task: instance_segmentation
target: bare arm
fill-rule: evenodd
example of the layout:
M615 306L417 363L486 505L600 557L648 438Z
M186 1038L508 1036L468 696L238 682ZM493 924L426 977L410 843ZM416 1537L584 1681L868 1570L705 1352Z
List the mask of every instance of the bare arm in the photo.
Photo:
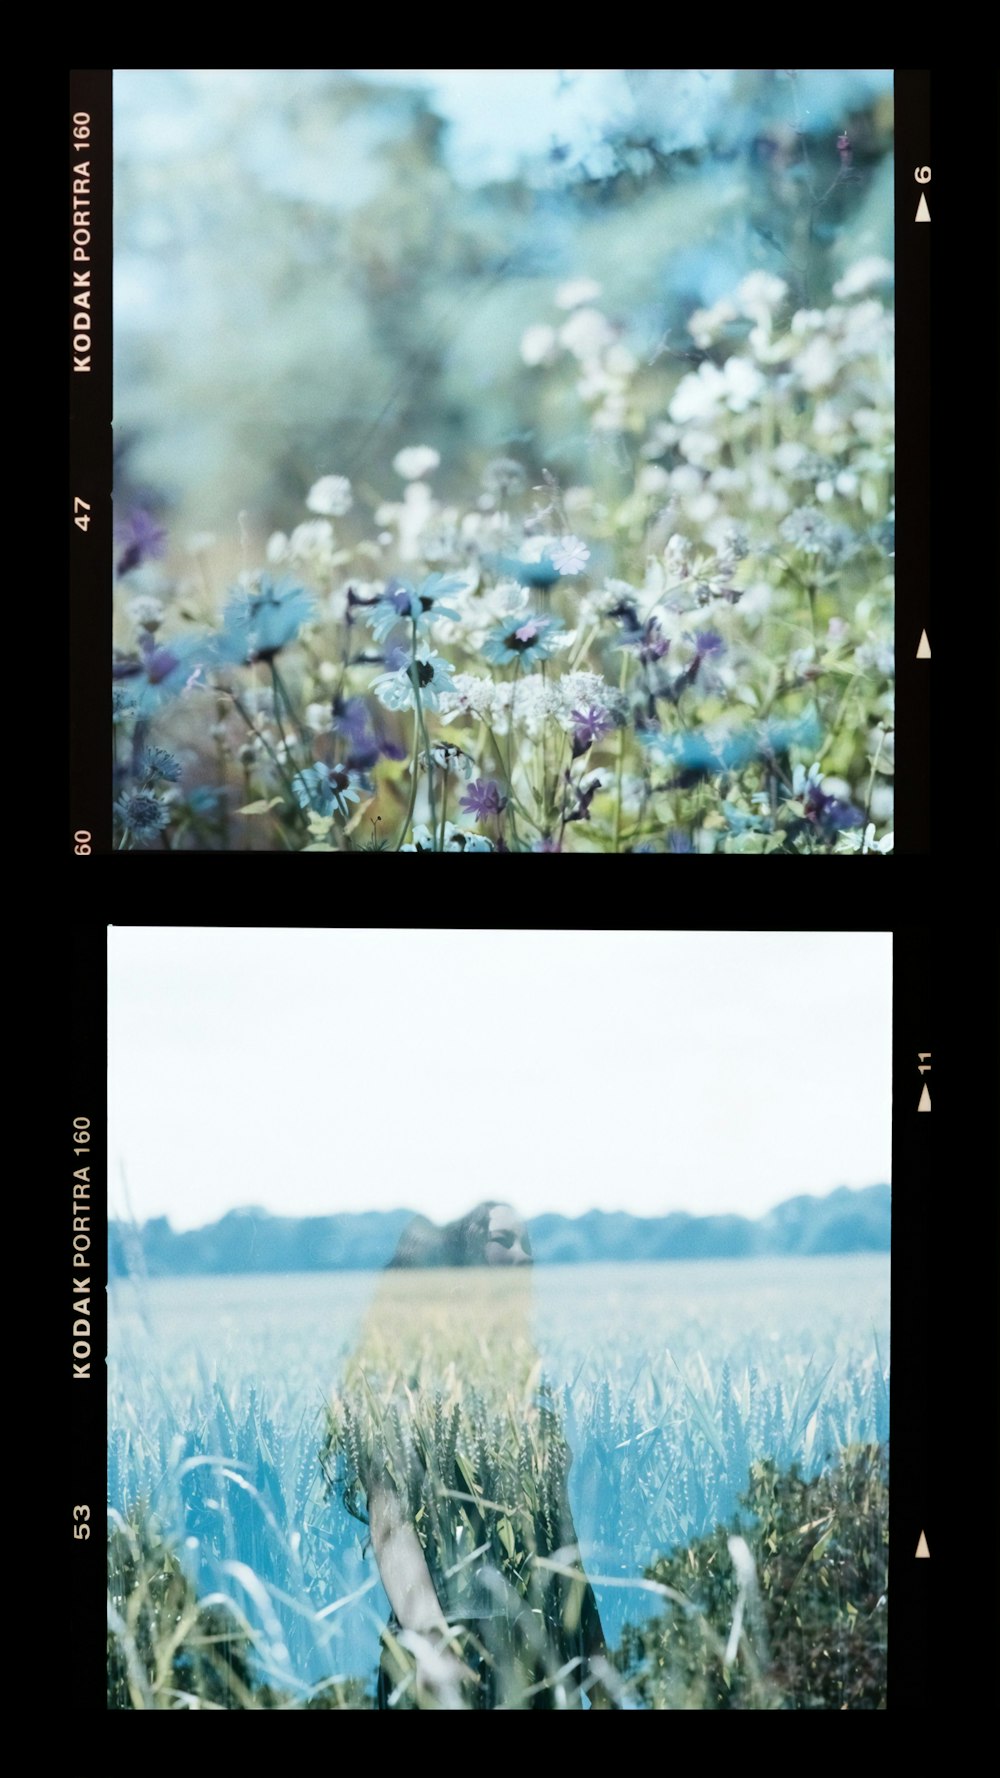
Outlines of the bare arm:
M447 1626L416 1529L395 1490L382 1480L372 1485L368 1502L371 1539L382 1582L396 1617L403 1628L423 1633L433 1630L446 1631Z
M617 1708L618 1704L612 1687L617 1687L613 1672L608 1661L606 1644L596 1599L592 1586L585 1576L579 1556L579 1541L572 1515L567 1490L563 1508L562 1527L566 1541L576 1548L580 1562L580 1574L584 1583L579 1621L582 1650L585 1660L584 1672L588 1680L586 1687L592 1708Z
M448 1708L465 1708L466 1687L475 1682L475 1676L455 1651L452 1635L438 1599L420 1540L405 1504L394 1488L380 1480L369 1491L369 1521L373 1548L385 1590L403 1634L400 1638L414 1654L417 1702L426 1701Z

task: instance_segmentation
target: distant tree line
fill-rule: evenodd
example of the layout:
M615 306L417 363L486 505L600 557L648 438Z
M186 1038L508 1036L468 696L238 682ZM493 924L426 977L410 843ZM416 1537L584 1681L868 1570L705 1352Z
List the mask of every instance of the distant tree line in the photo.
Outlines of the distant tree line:
M701 1217L679 1212L654 1218L594 1210L575 1218L546 1213L528 1222L533 1249L539 1263L577 1263L822 1254L888 1250L890 1243L890 1188L880 1183L858 1191L842 1187L823 1197L799 1196L785 1201L757 1220L731 1215ZM380 1269L388 1263L413 1212L401 1209L297 1218L275 1216L260 1208L233 1209L216 1222L194 1230L175 1231L166 1217L153 1218L140 1227L113 1221L109 1229L109 1268L111 1277L138 1271L152 1276Z

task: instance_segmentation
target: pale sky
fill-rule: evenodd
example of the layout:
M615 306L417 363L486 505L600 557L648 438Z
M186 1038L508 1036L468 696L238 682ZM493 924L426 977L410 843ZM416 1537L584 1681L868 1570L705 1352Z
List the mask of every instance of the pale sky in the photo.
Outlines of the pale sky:
M891 1179L891 936L877 933L747 933L130 927L109 931L109 1177L112 1215L125 1212L121 1168L136 1219L166 1214L176 1228L197 1227L240 1205L291 1216L402 1206L444 1221L486 1197L510 1199L527 1215L603 1208L656 1216L675 1210L758 1215L786 1197Z

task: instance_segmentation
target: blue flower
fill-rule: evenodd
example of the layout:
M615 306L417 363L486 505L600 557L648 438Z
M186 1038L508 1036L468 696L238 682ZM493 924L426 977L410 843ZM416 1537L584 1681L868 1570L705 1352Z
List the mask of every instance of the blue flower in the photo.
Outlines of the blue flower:
M661 730L650 728L637 729L637 739L666 764L697 773L713 773L740 768L756 759L769 758L789 750L792 746L814 750L822 737L815 709L809 709L800 716L789 720L772 720L741 728L715 731L692 730L666 735Z
M396 580L390 582L382 596L370 611L366 620L377 640L383 641L397 624L403 621L416 624L418 633L426 633L431 623L442 617L459 622L461 613L442 601L450 594L463 589L466 583L460 578L432 573L416 589L408 583Z
M129 680L128 693L134 700L134 713L141 718L149 718L164 704L191 684L199 682L204 686L203 665L212 658L214 639L203 634L173 639L167 643L159 642L145 629L138 639L139 656L113 662L114 681Z
M269 575L260 574L252 590L239 589L233 592L225 608L222 630L216 640L215 652L217 660L248 665L257 660L270 661L297 636L302 625L312 615L315 600L305 588L289 577L274 581Z
M415 688L419 688L421 703L425 708L438 709L441 691L454 690L451 664L433 652L415 656L397 671L383 674L373 682L371 689L387 709L399 710L409 708L415 703Z
M527 562L515 557L491 554L484 557L485 565L500 577L507 576L515 579L520 586L547 590L561 578L561 572L549 555L545 554L539 560Z
M526 665L534 661L548 658L554 651L556 634L559 627L555 619L536 616L530 613L514 614L497 625L488 633L482 647L482 652L486 659L499 666L517 660Z
M131 838L138 844L151 843L167 825L170 818L168 809L152 792L144 791L123 794L115 805L121 824Z
M157 777L165 782L178 782L181 777L181 766L177 759L164 749L155 746L145 750L140 761L137 776L144 783Z
M348 803L360 801L360 792L352 773L341 767L328 767L324 762L316 762L295 775L290 783L300 808L311 808L323 816L336 812L346 819L349 812Z

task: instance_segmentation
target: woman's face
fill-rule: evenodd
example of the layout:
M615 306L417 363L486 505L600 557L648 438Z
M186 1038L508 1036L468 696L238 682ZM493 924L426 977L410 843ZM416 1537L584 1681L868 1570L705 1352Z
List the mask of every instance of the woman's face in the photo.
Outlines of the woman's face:
M495 1205L490 1212L484 1250L486 1263L492 1265L530 1265L532 1261L531 1243L526 1228L510 1205Z

